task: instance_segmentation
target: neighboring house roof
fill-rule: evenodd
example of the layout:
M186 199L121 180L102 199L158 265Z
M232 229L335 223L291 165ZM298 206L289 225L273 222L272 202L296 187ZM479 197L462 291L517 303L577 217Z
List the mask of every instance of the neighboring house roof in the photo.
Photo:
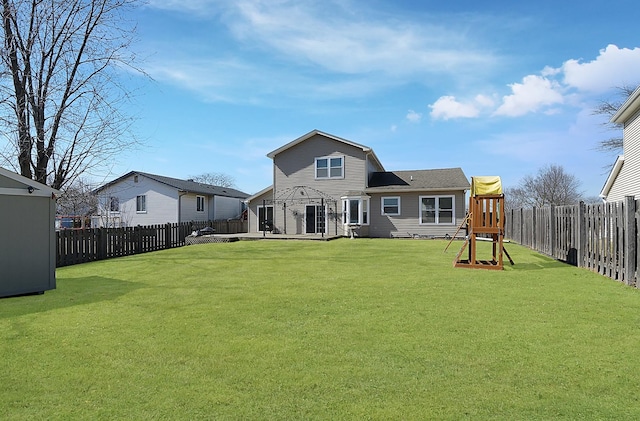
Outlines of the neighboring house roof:
M220 196L246 199L249 195L241 191L232 188L217 186L196 182L192 180L184 180L137 171L132 171L96 189L95 192L98 192L115 184L132 175L140 175L184 192L213 196Z
M445 169L418 170L410 171L374 172L369 181L369 186L366 190L367 193L386 192L394 192L435 191L468 190L470 187L470 183L461 168L449 168Z
M0 167L0 176L10 179L20 186L24 186L24 194L27 194L35 196L44 196L59 195L60 191L11 171L4 168ZM0 187L0 194L9 195L21 195L23 192L18 188L4 188ZM29 191L30 187L34 190Z
M380 168L384 169L384 167L379 160L371 148L343 138L320 131L316 129L294 140L271 152L266 155L272 159L277 155L282 152L307 140L312 137L318 135L358 148L372 157Z
M624 162L624 155L619 155L616 160L608 177L603 187L599 196L606 199L615 181L623 166Z
M617 111L614 115L610 120L610 123L623 124L633 116L640 108L640 87L638 87L627 99Z

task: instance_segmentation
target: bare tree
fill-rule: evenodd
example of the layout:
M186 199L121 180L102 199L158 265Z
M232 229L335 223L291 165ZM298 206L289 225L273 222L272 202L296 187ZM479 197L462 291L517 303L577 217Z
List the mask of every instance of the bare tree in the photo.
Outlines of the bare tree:
M210 172L211 173L206 173L195 176L191 176L190 178L197 182L221 187L226 187L231 188L235 187L235 181L234 177L227 174L222 173Z
M58 214L80 216L89 216L96 213L98 206L98 198L93 192L91 187L88 183L81 179L78 179L72 184L65 187L57 199L57 210Z
M122 113L123 105L129 101L129 92L119 82L129 69L134 69L135 55L129 50L136 29L123 18L125 10L134 7L136 0L2 0L2 28L1 73L7 77L0 78L0 122L8 144L0 150L4 161L25 176L59 189L74 182L81 174L108 163L117 154L137 143L129 131L133 118Z
M601 115L607 118L603 125L607 128L616 132L617 134L599 142L598 149L603 152L619 154L622 150L623 146L623 139L621 133L621 127L618 125L610 122L611 119L626 100L634 91L637 87L630 85L625 85L617 87L616 86L614 98L601 100L597 105L593 111L593 115Z
M508 208L533 207L540 207L552 205L566 205L578 203L582 198L582 194L579 189L581 183L575 176L566 172L561 165L547 165L539 169L536 175L528 175L523 178L516 187L505 189L505 195Z

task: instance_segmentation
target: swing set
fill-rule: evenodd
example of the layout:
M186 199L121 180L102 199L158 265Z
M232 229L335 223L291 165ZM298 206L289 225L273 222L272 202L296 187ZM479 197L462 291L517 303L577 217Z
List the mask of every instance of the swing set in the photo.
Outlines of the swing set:
M480 269L503 270L503 255L507 257L510 263L515 264L504 247L504 222L505 218L504 207L504 195L502 191L500 176L483 176L481 177L472 177L468 211L465 218L445 249L445 252L464 226L466 233L465 240L453 263L454 267L460 267ZM491 242L491 255L484 258L479 257L479 251L477 246L479 242ZM461 258L466 248L468 253L467 258Z

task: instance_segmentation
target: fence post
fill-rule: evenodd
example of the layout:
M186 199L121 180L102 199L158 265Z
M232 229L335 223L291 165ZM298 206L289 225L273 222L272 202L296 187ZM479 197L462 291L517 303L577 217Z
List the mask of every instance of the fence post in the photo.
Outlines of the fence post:
M164 241L164 249L168 249L172 247L171 242L171 226L170 222L165 224Z
M624 280L626 285L632 285L635 283L636 261L636 225L635 221L636 205L635 196L625 196L624 203L624 242L625 246L622 250L624 254L623 258L624 268Z
M577 259L576 266L581 267L585 267L586 241L586 230L587 222L585 216L585 203L581 200L578 205L577 220L576 257Z
M550 238L550 256L557 258L555 251L556 251L556 240L557 236L556 229L557 224L556 221L556 211L555 206L552 205L550 208L550 234L549 232Z

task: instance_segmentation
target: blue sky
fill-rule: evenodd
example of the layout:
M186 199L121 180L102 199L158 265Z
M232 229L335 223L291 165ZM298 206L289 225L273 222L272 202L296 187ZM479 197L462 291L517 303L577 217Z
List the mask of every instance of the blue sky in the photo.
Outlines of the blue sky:
M564 1L512 2L443 1L269 0L151 0L130 18L138 22L137 52L143 68L154 80L135 79L138 94L133 110L139 118L134 131L147 144L134 153L123 154L113 166L107 180L134 169L183 179L210 171L233 175L237 188L251 194L271 185L272 167L267 153L315 128L372 147L387 170L404 170L461 167L467 175L499 175L507 188L547 164L558 164L579 178L586 196L597 196L615 157L595 150L599 141L613 135L602 126L603 118L591 114L595 103L613 96L613 87L640 83L640 41L636 29L640 8L635 1Z

